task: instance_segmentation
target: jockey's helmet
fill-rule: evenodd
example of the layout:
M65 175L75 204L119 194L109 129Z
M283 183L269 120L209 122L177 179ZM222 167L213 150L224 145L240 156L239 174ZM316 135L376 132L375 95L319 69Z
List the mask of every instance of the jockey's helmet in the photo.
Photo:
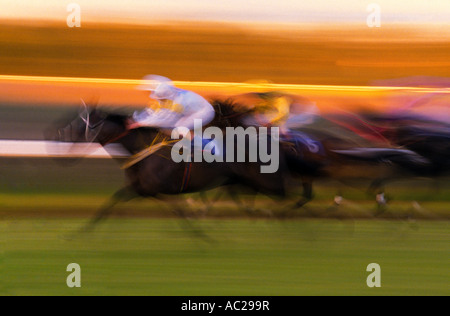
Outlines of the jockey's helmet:
M149 75L143 78L144 83L138 87L138 89L152 92L150 96L156 99L169 99L173 96L175 92L175 88L171 80L165 77L156 75Z

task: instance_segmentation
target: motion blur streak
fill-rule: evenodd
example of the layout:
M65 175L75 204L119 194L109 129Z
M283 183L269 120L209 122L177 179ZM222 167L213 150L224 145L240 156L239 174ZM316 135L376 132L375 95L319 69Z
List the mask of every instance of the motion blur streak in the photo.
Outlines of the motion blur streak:
M206 87L215 88L229 88L234 89L238 92L252 92L256 90L277 89L277 90L294 91L312 90L321 91L358 91L367 92L374 91L393 90L394 88L389 86L350 86L328 85L285 84L257 83L204 82L199 82L173 81L174 85L184 88L202 88ZM82 78L60 77L28 76L20 76L0 75L0 81L6 81L19 82L23 81L27 82L64 83L88 83L99 84L126 85L137 86L143 82L139 79L119 79L97 78ZM413 87L395 87L396 91L410 91L422 93L450 93L450 88L435 89L431 88Z

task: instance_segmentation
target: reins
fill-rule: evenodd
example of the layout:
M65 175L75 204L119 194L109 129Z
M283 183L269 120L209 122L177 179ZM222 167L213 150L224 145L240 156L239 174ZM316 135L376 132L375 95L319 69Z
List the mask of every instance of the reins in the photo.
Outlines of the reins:
M121 166L121 169L125 169L129 168L139 162L166 146L174 143L180 140L177 139L173 140L167 140L169 136L164 136L161 142L157 143L157 139L160 137L161 133L162 132L158 132L158 133L153 140L150 146L144 149L128 158L126 162Z

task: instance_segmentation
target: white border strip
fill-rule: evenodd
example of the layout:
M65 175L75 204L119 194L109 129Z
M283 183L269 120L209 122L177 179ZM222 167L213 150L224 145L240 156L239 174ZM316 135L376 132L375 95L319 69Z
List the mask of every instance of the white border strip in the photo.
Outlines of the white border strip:
M49 141L12 140L0 140L0 157L14 157L57 158L76 158L80 157L93 158L123 158L131 156L120 144L113 144L107 145L104 149L100 144L94 143L72 143Z

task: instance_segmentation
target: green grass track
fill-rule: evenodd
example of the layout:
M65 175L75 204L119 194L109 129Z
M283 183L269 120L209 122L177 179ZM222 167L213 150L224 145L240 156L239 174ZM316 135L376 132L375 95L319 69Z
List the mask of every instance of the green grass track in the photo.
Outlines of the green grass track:
M87 221L82 218L5 218L0 222L1 236L0 295L141 295L164 296L212 295L216 296L243 295L297 296L302 295L449 295L450 221L419 220L415 222L395 220L357 220L317 219L276 220L258 219L208 219L187 221L173 218L111 218L104 222L92 233L77 236L74 240L67 238ZM378 263L381 268L381 288L369 288L365 282L369 274L365 269L369 263ZM81 267L81 288L68 288L66 266L71 263L78 263Z

